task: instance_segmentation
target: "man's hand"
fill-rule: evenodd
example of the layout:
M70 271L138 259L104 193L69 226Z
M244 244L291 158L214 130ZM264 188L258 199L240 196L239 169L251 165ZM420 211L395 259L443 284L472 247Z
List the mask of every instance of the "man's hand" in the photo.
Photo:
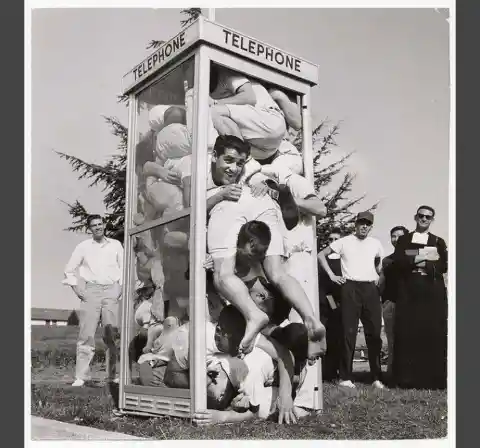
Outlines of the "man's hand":
M250 407L250 399L246 393L242 391L239 391L239 394L233 398L230 405L232 409L238 412L247 411Z
M334 274L330 276L330 280L334 283L339 285L343 285L346 281L346 280L344 277L338 276Z
M218 423L222 423L223 417L222 413L219 411L207 409L209 410L200 411L194 412L192 419L192 423L197 426L206 426Z
M277 403L278 411L279 411L278 424L282 424L284 421L287 425L291 423L293 424L297 423L297 417L295 413L292 397L288 394L281 394L278 399Z
M259 181L261 182L255 182L250 185L251 189L252 196L256 198L265 196L269 190L269 189L268 185L263 181Z
M242 188L240 185L236 184L231 184L226 186L225 186L221 192L223 200L226 200L236 202L240 199L242 192Z
M72 288L74 292L81 301L85 301L85 291L78 285L72 285Z
M181 177L179 173L171 170L165 169L164 174L159 178L163 180L163 181L174 185L181 186Z
M213 257L209 254L207 252L206 256L205 261L203 266L205 270L209 270L213 271L214 267Z

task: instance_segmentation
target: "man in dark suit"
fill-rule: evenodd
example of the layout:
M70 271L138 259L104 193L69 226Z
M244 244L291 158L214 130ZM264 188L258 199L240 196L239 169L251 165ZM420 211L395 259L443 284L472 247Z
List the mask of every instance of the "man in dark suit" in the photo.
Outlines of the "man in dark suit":
M320 263L318 263L319 287L320 317L321 321L326 328L326 335L327 351L322 363L322 376L325 381L332 381L338 379L338 374L341 351L342 329L340 305L340 286L332 282ZM337 253L332 253L327 257L327 261L330 267L335 274L341 276L341 272L340 258ZM328 245L342 237L342 231L338 228L333 228L328 238Z
M398 282L392 253L383 259L383 270L380 275L379 286L382 302L382 310L385 332L387 338L388 350L388 364L387 373L391 376L391 372L393 357L394 331L394 319L396 296L398 289ZM408 233L408 229L403 226L395 226L390 230L391 244L395 248L400 237Z

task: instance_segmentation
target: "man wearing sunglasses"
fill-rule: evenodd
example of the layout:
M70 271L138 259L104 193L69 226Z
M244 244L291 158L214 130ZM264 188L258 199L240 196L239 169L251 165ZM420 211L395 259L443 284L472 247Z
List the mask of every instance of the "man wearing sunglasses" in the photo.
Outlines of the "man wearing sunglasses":
M394 261L400 271L395 310L395 337L393 363L393 373L395 382L399 387L437 389L446 388L447 357L447 294L443 275L447 272L447 247L443 239L429 232L430 227L435 217L435 210L426 204L418 208L414 217L416 224L416 230L399 238L394 254Z
M373 378L373 386L379 389L384 388L381 378L380 356L382 344L381 335L381 303L377 285L383 256L383 249L379 240L369 236L375 218L371 212L366 211L358 214L355 223L355 232L332 243L318 254L318 258L323 268L329 276L332 282L341 286L341 309L343 332L342 352L340 362L340 378L339 385L344 387L355 388L352 378L352 367L358 329L359 318L362 322L366 340L371 374ZM340 257L342 276L335 275L326 258L333 252L337 253Z

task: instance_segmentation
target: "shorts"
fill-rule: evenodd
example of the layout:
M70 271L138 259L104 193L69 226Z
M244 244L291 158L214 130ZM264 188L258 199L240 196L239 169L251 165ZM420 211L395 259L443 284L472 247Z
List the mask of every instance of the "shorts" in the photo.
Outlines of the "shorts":
M246 214L239 210L239 202L223 201L215 206L212 210L208 226L207 238L208 250L213 259L217 259L235 257L237 250L237 241L239 232L243 224L253 220L261 221L268 225L271 232L271 241L267 251L266 256L285 256L284 243L281 222L282 217L279 209L268 196L263 198L257 198L255 205L261 210L263 202L267 204L260 213L256 214L250 213Z
M238 126L244 139L250 141L257 149L265 151L276 151L285 136L286 128L286 123L283 113L277 108L257 107L250 105L231 105L225 105L229 109L230 117Z

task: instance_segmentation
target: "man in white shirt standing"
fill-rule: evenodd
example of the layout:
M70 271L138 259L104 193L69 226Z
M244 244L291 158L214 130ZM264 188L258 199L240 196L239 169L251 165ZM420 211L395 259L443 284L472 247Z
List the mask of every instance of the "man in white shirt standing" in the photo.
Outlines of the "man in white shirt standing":
M87 226L92 234L92 238L84 241L77 245L65 269L65 279L62 283L70 286L81 301L79 312L80 327L78 336L75 380L72 386L83 386L86 380L90 379L90 364L93 358L95 350L95 334L100 318L104 330L103 339L107 347L106 358L107 381L115 381L117 353L115 342L115 336L118 332L119 320L119 301L122 291L123 247L119 241L105 237L104 221L100 215L90 215L87 219Z
M319 253L318 258L323 268L333 282L341 286L341 304L343 331L343 352L341 356L339 369L340 377L339 385L351 388L356 387L352 381L352 366L358 328L358 320L362 320L368 352L369 361L374 387L379 388L384 388L381 378L380 356L382 344L381 336L381 301L377 285L383 256L383 249L379 240L369 236L374 220L373 214L367 211L357 214L354 233L331 243L328 247ZM342 276L335 275L325 258L333 252L337 253L340 257Z

